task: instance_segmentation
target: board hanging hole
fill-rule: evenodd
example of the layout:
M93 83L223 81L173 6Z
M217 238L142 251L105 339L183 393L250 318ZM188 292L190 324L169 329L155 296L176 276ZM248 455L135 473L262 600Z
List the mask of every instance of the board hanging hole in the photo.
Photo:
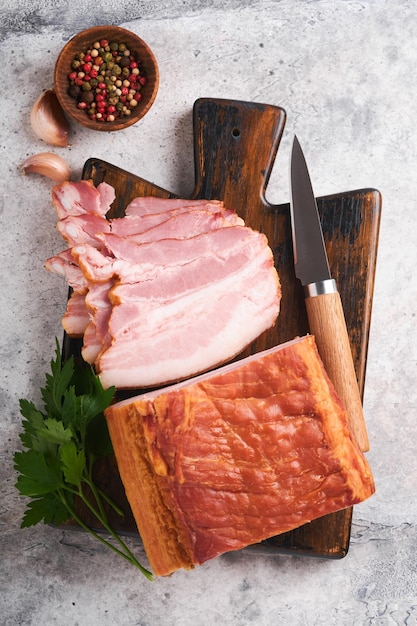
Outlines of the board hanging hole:
M236 128L234 128L231 133L232 135L235 139L239 137L240 135L240 129Z

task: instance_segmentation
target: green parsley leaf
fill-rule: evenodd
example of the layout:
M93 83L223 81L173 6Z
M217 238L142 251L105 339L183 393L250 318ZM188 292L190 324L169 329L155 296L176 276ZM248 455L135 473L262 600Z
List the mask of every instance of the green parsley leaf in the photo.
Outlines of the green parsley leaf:
M55 491L63 486L62 475L59 465L56 458L49 458L40 452L33 450L28 450L14 455L15 468L20 474L16 485L20 493L25 496L36 497Z
M82 483L83 475L86 465L86 458L84 450L78 451L75 442L72 441L61 446L59 450L60 457L62 464L62 469L66 482L80 488Z
M53 443L58 445L65 444L71 441L73 434L72 430L69 428L65 428L63 423L64 422L49 418L44 420L44 427L39 429L38 430L38 434L42 436L47 442Z
M61 414L61 418L63 422L66 426L71 426L74 430L78 430L78 421L79 417L78 412L77 395L74 386L70 386L65 392L62 402Z
M46 382L40 393L45 407L40 410L30 400L20 399L20 410L23 418L20 438L24 450L14 454L15 469L18 473L16 488L22 496L31 498L23 517L21 527L28 527L41 522L59 524L71 518L94 537L140 570L151 581L153 575L141 565L121 538L109 525L105 504L111 505L117 513L122 513L108 496L93 483L93 467L95 459L113 452L103 411L110 405L115 392L114 388L104 390L99 378L90 366L75 366L73 356L63 364L57 339L55 357L51 362L51 372L46 374ZM111 541L101 536L92 528L88 527L78 515L74 505L75 497L79 498L111 536Z
M46 385L41 391L43 401L48 408L49 415L59 419L61 416L62 402L66 391L70 385L74 370L74 360L72 356L62 366L58 340L56 340L56 359L51 361L51 370L52 374L46 374Z
M29 527L37 524L43 521L46 524L52 524L59 525L67 521L70 516L68 509L59 498L56 493L50 493L33 500L28 504L21 523L21 528Z
M20 437L22 444L27 448L34 447L35 443L38 439L37 434L38 430L43 427L43 423L44 417L41 412L37 410L33 403L24 400L20 400L20 407L21 413L26 419L22 421L22 423L24 430Z

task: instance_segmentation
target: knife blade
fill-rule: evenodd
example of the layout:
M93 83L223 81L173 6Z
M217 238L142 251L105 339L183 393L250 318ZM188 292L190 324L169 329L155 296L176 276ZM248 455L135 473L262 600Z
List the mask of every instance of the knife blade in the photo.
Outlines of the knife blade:
M292 148L290 164L290 206L295 272L304 287L305 302L310 331L315 337L317 347L327 373L346 409L352 431L362 452L370 449L362 406L342 304L335 280L331 276L316 199L313 190L306 161L299 142L295 135Z

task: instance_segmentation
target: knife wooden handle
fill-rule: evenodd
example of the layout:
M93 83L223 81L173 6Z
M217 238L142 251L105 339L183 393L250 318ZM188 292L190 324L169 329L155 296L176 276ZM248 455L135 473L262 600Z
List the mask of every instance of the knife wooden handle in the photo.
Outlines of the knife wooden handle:
M358 385L341 300L338 291L306 298L306 307L310 330L315 337L318 350L326 370L339 396L346 408L351 428L359 446L362 451L369 451L369 443Z

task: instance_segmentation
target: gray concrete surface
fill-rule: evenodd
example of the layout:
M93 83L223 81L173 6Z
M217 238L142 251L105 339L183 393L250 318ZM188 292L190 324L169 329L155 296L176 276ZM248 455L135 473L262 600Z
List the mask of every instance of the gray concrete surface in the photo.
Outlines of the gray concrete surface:
M417 457L416 450L417 358L416 313L417 291L416 167L417 135L415 120L417 8L413 1L363 0L263 0L140 2L100 0L96 3L5 0L0 11L0 47L2 62L0 172L1 289L0 342L0 623L9 626L132 626L285 625L384 626L417 624ZM20 419L18 401L22 396L36 401L61 328L67 288L59 277L46 274L42 262L62 247L50 201L50 181L22 175L20 164L30 154L49 149L30 131L29 111L40 90L51 86L54 61L66 40L84 27L107 22L121 25L139 34L155 50L162 79L157 102L142 122L126 131L109 135L75 128L68 148L51 150L67 158L77 178L87 157L100 157L186 197L194 187L191 114L193 102L201 96L232 98L280 105L287 110L287 125L268 189L268 198L275 203L288 202L288 155L294 132L308 151L317 196L366 187L379 188L384 198L365 395L365 413L372 446L367 456L375 474L377 494L355 509L350 553L340 562L287 556L262 557L242 552L221 557L194 570L150 583L84 534L42 526L24 530L19 529L24 504L14 487L13 452L19 448ZM141 544L132 538L132 546L143 559Z

